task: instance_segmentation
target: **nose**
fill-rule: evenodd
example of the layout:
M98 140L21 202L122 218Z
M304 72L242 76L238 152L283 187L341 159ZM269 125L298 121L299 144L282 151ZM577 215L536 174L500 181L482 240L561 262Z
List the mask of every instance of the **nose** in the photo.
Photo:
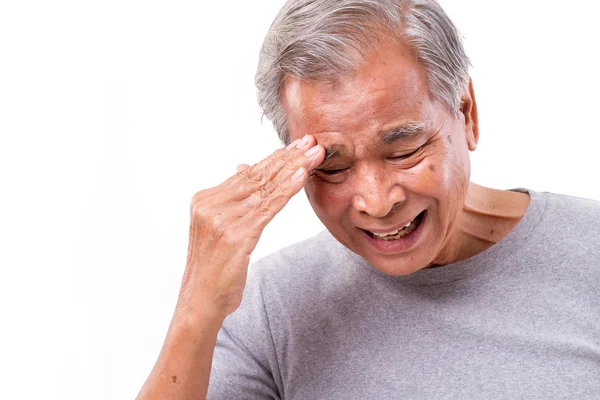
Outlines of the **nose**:
M387 216L393 211L394 207L403 203L406 199L406 193L404 189L393 174L382 169L373 170L357 171L355 175L356 182L356 192L352 200L353 207L361 213L366 213L373 217L382 218Z

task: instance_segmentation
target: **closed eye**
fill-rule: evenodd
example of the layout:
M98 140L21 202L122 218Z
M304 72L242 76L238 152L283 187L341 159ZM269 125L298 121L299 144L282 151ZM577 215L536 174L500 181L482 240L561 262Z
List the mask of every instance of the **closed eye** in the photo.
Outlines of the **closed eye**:
M422 150L424 146L421 146L416 150L408 154L402 155L400 156L390 157L390 159L395 160L402 160L408 158Z
M344 168L340 169L332 169L328 170L324 169L318 169L316 170L327 175L334 175L339 174L349 169L350 168Z

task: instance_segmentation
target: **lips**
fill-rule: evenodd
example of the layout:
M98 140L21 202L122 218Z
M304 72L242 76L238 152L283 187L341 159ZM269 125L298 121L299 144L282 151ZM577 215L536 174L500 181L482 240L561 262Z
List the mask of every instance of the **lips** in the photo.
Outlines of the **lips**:
M416 245L420 240L423 235L424 227L427 223L427 211L423 211L409 223L407 229L400 229L396 235L382 237L368 230L360 229L362 235L366 240L365 244L368 244L368 247L380 254L398 254L407 251ZM384 229L382 233L390 232L390 229ZM406 224L401 227L404 228Z
M361 229L372 237L381 237L397 235L400 232L410 227L410 225L415 223L418 219L423 217L425 210L411 220L401 225L391 228L383 228L365 229Z

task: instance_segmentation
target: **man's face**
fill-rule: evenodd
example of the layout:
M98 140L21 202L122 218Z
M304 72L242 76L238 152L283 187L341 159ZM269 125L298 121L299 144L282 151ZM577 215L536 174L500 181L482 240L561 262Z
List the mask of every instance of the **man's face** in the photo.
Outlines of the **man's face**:
M309 177L305 190L312 207L321 221L336 239L380 270L390 275L405 275L439 262L445 258L456 241L456 228L466 195L470 174L469 150L475 150L478 136L473 118L477 114L473 99L467 90L463 98L465 105L457 119L442 103L434 100L429 94L424 67L414 60L409 49L399 43L385 43L368 57L366 65L355 73L331 85L313 84L290 78L286 80L282 97L292 141L310 133L331 155ZM404 227L409 223L408 228L384 238L378 236Z

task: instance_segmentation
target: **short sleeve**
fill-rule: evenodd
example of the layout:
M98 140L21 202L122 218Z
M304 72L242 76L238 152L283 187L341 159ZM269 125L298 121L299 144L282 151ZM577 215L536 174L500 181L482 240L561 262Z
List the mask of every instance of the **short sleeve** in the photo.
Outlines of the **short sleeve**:
M259 269L258 265L252 265L250 271L240 307L226 318L218 335L214 353L207 397L210 400L253 399L280 399L281 383L276 354L263 297L260 274L254 270Z

